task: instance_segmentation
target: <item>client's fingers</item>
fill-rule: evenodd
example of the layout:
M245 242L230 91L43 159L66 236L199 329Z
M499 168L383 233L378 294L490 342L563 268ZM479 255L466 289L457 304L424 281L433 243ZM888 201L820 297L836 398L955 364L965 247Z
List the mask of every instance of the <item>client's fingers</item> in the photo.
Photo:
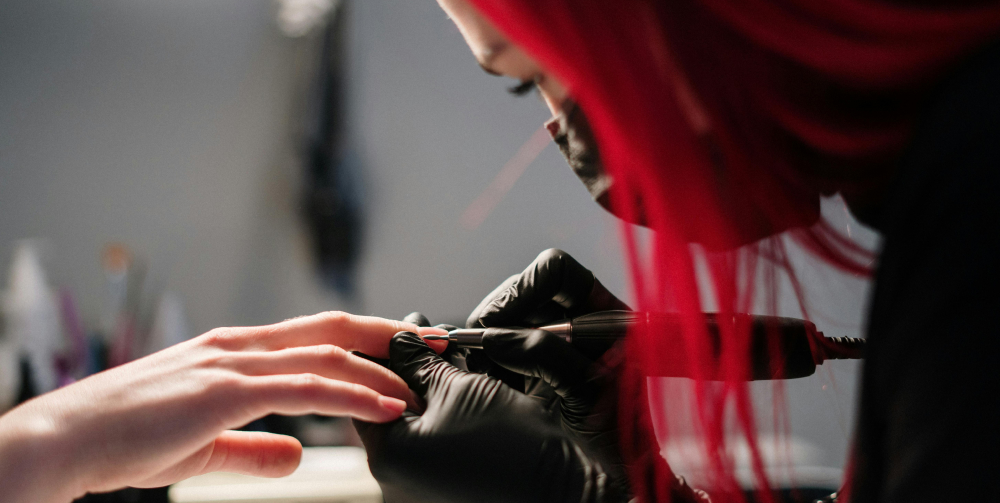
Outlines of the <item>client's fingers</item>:
M354 315L342 312L327 312L293 319L281 323L260 328L265 339L264 346L272 349L325 344L332 344L350 351L358 351L377 358L388 358L388 342L394 334L400 331L409 331L424 335L445 333L444 331L430 327L418 328L415 324L375 317Z
M416 404L412 394L404 381L390 370L373 362L350 353L345 349L329 344L315 346L290 348L276 351L264 352L246 352L233 355L235 370L247 375L314 374L331 379L363 385L381 394L406 401L411 408L416 409Z
M424 330L431 326L428 318L419 312L412 312L401 320L406 323L412 323L418 327L416 333L422 336L429 335L442 335L448 331L456 329L458 327L451 327L444 325L438 325L434 328L445 330L442 332ZM448 341L424 341L437 353L441 354L448 348Z
M427 345L438 354L443 353L448 347L448 341L438 340L423 340ZM447 334L447 331L442 329L436 328L440 331L434 332L428 331L428 328L420 327L417 333L422 336L431 335L442 335Z
M290 415L319 414L333 416L347 416L377 423L390 421L399 417L406 407L405 401L383 395L362 385L330 379L319 375L306 373L294 375L275 375L247 377L242 387L243 391L238 398L245 404L245 410L251 420L272 413Z

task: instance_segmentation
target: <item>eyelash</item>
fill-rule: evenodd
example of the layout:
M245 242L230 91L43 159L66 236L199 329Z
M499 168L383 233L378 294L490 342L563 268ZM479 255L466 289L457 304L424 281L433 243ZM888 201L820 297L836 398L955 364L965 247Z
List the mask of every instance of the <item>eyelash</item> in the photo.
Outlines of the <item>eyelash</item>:
M537 84L537 79L532 79L528 80L523 80L518 84L507 88L508 93L518 97L523 97L538 89Z

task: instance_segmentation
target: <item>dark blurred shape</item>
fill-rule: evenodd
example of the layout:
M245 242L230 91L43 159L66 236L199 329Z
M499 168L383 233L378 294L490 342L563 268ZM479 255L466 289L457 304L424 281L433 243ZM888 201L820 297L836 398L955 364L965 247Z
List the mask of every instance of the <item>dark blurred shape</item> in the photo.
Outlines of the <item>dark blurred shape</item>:
M37 388L34 382L33 374L29 359L23 355L19 360L20 386L15 404L20 404L38 396Z
M107 493L93 494L89 494L73 501L76 503L169 503L167 486L160 488L141 489L135 488L127 488Z
M362 238L363 213L360 195L359 163L351 153L345 142L344 79L346 44L347 2L341 2L324 28L321 54L311 98L306 113L306 169L303 194L304 217L310 231L314 256L323 284L339 293L350 295L355 291L355 270Z
M272 414L253 421L237 430L243 431L255 431L266 432L290 436L298 438L298 428L294 417L275 414Z

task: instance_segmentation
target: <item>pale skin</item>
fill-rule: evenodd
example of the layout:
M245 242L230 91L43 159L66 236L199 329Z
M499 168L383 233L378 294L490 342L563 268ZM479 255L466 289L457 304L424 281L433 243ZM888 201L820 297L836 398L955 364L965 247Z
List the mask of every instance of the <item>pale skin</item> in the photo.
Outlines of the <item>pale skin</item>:
M556 77L541 66L521 49L512 43L471 5L465 0L438 0L439 5L456 25L480 66L489 74L512 78L522 82L534 82L542 99L553 115L557 115L561 110L563 103L569 95L568 90Z
M27 402L0 417L0 484L5 502L67 502L86 493L107 491L125 487L158 487L206 472L223 471L271 477L286 476L298 466L302 448L296 439L276 434L230 431L267 414L299 415L312 413L381 422L394 420L415 401L405 383L388 369L348 352L356 350L375 357L387 358L389 338L403 330L429 335L445 331L386 319L329 312L260 327L221 328L136 361L90 377ZM435 348L443 351L444 345L437 341Z
M287 436L230 430L270 413L292 415L312 413L352 417L377 423L397 419L408 405L414 406L412 394L402 380L382 367L348 352L356 350L375 357L387 357L389 339L400 330L427 335L445 332L396 321L338 313L323 313L267 326L216 329L194 339L31 400L0 417L0 484L6 502L67 502L86 493L129 487L152 487L166 485L205 472L224 471L274 477L290 474L298 465L302 449L297 440ZM480 64L488 73L536 84L540 96L554 115L559 113L569 92L557 79L509 41L464 0L438 0L457 26ZM443 343L431 343L433 348L443 350Z

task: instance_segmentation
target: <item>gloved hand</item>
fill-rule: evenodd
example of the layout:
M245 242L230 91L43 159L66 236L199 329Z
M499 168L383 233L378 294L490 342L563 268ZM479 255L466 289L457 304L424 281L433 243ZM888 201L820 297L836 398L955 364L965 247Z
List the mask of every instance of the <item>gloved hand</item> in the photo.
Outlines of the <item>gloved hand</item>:
M628 310L628 306L613 295L585 268L568 254L560 250L551 249L543 252L519 275L511 277L481 302L467 322L468 328L495 327L485 332L483 352L491 362L524 377L524 393L541 403L565 430L587 444L609 462L612 473L624 477L617 446L618 439L616 414L614 370L604 364L614 365L612 359L606 359L600 365L596 362L610 347L603 343L587 347L573 346L553 334L540 330L508 327L537 326L602 310ZM496 369L476 359L483 357L472 352L468 357L472 369L488 368L490 375L498 375Z
M567 434L583 444L602 461L604 469L619 493L634 493L628 487L626 468L619 450L617 383L618 367L622 358L619 348L600 343L585 346L578 343L571 345L561 338L546 331L511 327L534 327L603 310L631 310L628 306L608 291L591 272L564 251L552 249L542 252L522 274L510 277L481 302L467 321L467 328L488 328L484 336L482 351L469 351L469 369L485 369L491 374L510 379L494 366L523 377L525 395L540 403ZM659 453L655 438L650 438L646 456L656 468L642 476L641 493L647 496L669 494L669 500L676 503L709 501L707 495L688 486L682 477L675 476Z
M420 337L408 332L399 332L390 342L389 368L401 377L427 404L421 416L410 413L391 423L373 424L356 421L355 425L368 452L370 469L382 488L385 500L390 503L427 501L444 502L581 502L604 503L626 501L626 493L608 477L604 462L551 422L537 402L489 376L463 371L443 360Z
M467 350L448 343L443 350L439 353L444 360L463 370L469 370L466 364ZM419 327L430 327L431 323L426 316L419 312L413 312L403 318L403 322L415 324ZM433 327L451 332L450 331L460 328L449 324L438 324ZM435 344L441 343L432 341L428 344L437 350L439 350L441 346L435 347ZM383 365L388 366L387 359Z
M559 337L545 331L532 329L505 328L487 330L484 339L484 349L491 359L501 365L511 374L532 382L525 394L537 401L556 424L561 424L564 430L587 444L607 461L612 474L624 480L624 473L617 447L618 438L613 390L617 385L612 371L598 364ZM444 360L465 371L469 352L451 345L440 355ZM570 264L575 279L586 274L592 274L563 252L559 256L545 251L544 256ZM429 320L420 312L413 312L401 320L422 327L430 326ZM487 374L502 381L507 374L499 376L496 368L491 368ZM437 324L436 328L450 331L457 327Z
M595 277L593 273L584 267L566 252L556 249L544 250L520 275L511 276L486 297L467 319L467 328L483 328L509 326L539 326L553 321L579 316L597 311L610 310L630 310L628 306L608 291Z

